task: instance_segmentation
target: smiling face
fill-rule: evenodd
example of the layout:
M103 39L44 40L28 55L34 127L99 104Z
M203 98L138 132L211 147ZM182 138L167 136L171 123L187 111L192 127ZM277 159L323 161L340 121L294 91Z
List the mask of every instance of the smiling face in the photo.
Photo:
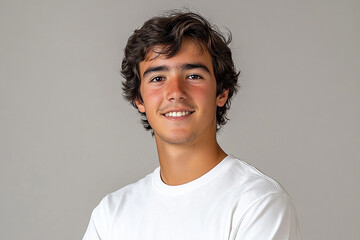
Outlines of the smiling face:
M140 90L143 102L135 101L139 111L145 113L148 120L155 134L156 142L161 141L172 144L182 144L193 143L197 141L202 141L215 140L216 136L216 107L224 105L227 99L228 91L216 96L216 80L213 71L212 59L205 47L194 40L188 38L184 38L181 49L175 56L168 58L166 56L157 54L155 49L162 46L157 46L149 51L144 61L139 64L141 80Z

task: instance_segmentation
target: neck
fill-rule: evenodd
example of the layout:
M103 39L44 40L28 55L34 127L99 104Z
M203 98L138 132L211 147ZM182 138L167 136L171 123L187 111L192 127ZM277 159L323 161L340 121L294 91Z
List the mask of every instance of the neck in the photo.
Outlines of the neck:
M169 185L180 185L195 180L209 171L225 158L227 155L218 144L215 136L211 142L207 141L202 143L200 142L189 144L184 144L180 145L161 142L155 134L160 165L161 167L161 177L164 182Z

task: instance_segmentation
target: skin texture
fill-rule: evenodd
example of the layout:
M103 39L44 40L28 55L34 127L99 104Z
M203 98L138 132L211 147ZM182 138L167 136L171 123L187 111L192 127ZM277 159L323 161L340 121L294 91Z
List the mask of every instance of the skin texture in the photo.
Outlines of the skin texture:
M139 66L141 78L140 90L143 101L135 101L139 111L145 113L154 132L161 169L161 176L164 182L170 185L179 185L193 180L203 175L219 163L227 155L216 142L216 107L225 105L228 95L228 90L216 96L216 80L213 72L212 59L204 45L186 37L179 52L171 58L155 53L163 46L156 46L148 52L145 60ZM184 110L191 113L181 117L174 117L164 116L169 112L183 112Z

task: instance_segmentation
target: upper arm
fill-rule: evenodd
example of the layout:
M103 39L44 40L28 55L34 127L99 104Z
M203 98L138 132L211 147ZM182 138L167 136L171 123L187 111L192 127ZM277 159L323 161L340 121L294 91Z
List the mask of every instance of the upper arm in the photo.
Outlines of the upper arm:
M111 210L109 208L109 198L105 197L100 203L93 211L86 231L83 237L83 240L105 240L107 237L109 225L110 214Z
M291 200L287 194L283 192L277 192L275 193L271 193L254 202L241 217L238 223L234 239L236 240L257 239L267 240L268 239L279 240L286 239L297 240L301 239L297 219L296 212Z

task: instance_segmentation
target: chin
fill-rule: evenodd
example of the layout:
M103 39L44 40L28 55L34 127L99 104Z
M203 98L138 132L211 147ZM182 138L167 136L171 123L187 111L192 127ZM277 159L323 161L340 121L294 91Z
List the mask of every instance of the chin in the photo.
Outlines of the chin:
M186 144L192 142L196 139L196 136L194 135L181 134L167 135L163 135L156 133L155 134L159 139L160 140L166 143L171 144Z

